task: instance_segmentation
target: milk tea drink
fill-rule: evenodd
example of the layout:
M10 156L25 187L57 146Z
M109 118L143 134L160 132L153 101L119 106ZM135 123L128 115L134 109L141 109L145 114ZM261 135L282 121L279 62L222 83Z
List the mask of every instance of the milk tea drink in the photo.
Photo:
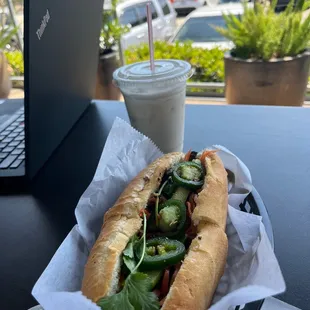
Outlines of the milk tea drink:
M151 71L149 62L141 62L121 67L114 72L113 77L116 84L120 89L123 95L130 120L132 126L153 140L154 143L165 153L183 150L184 128L185 101L186 89L186 81L190 75L191 67L189 63L179 60L156 60L154 72Z

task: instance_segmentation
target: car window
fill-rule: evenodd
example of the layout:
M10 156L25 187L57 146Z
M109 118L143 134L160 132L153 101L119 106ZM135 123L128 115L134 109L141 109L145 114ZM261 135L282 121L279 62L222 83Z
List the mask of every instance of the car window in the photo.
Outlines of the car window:
M150 3L151 5L152 19L154 19L158 18L158 15L154 5L153 2Z
M153 3L151 1L151 9L152 15L152 19L154 19L158 18L158 15Z
M120 15L119 20L122 25L126 25L130 24L133 27L137 26L140 23L138 15L136 9L133 7L127 7L129 8L125 8L123 12Z
M147 20L146 5L137 5L136 8L138 13L139 19L141 23L145 23Z
M136 8L138 12L139 18L142 23L147 22L147 18L146 3L138 5L137 4ZM157 12L152 2L150 3L151 5L152 19L156 19L158 16Z
M167 0L159 0L159 3L163 11L164 15L169 15L171 13L170 10L169 6L167 2Z
M183 26L177 34L174 40L177 41L183 41L204 42L210 42L229 41L216 31L213 27L215 26L226 27L225 22L222 16L209 16L207 17L202 17L190 18Z

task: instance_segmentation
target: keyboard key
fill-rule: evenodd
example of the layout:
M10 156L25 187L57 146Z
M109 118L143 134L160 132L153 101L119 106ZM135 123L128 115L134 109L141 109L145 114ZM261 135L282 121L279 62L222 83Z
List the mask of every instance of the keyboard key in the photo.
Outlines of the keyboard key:
M22 132L21 133L20 131L19 136L24 137L25 135L24 131Z
M20 142L18 141L12 141L11 144L10 142L8 146L14 147L18 145L19 145Z
M0 165L0 169L5 169L7 168L13 163L17 156L11 155L7 156L9 157L5 157L7 158L3 160Z
M14 139L12 138L7 138L9 137L5 138L6 139L2 140L2 143L8 143L12 141Z
M24 137L22 136L18 136L14 138L14 141L23 141L24 139Z
M0 145L0 149L2 149L6 147L7 145L7 143L5 143L1 142Z
M24 160L20 160L18 159L16 160L8 167L13 168L18 168L21 164L23 161Z
M12 123L12 126L16 126L15 127L19 125L21 123L17 121L16 121Z
M23 154L22 154L17 158L23 160L25 159L25 155Z
M12 126L12 125L8 127L7 126L6 130L13 131L16 127L17 126Z
M5 153L9 153L13 151L14 149L14 147L7 147L3 149L2 152Z
M8 153L4 153L0 152L0 160L1 160L8 156Z
M24 121L24 117L22 116L20 116L17 120L17 121L22 122Z
M14 149L14 151L10 154L14 155L18 155L22 153L23 151L23 149Z
M0 135L0 142L6 137L4 135Z
M11 132L6 130L4 131L2 131L1 134L2 135L6 136L7 135Z
M6 137L11 138L13 138L19 135L19 133L16 133L12 132Z
M25 146L24 142L23 142L16 147L19 149L24 149L25 147Z
M18 133L24 131L24 128L20 127L18 127L13 131L14 133L17 132Z

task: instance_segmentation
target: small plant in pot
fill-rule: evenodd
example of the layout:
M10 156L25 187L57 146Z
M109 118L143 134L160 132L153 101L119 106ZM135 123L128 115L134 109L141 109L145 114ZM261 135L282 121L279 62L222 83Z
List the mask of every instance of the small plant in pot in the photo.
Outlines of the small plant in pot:
M225 90L227 102L231 104L250 104L271 105L302 106L309 77L310 55L308 48L310 40L310 15L306 16L305 12L310 3L304 0L300 0L295 4L294 0L290 1L285 11L278 14L274 12L277 0L263 4L255 2L254 7L244 2L244 14L240 17L230 14L223 14L226 22L226 28L216 28L220 33L234 43L234 48L224 56L225 66Z
M4 26L0 26L0 98L7 98L10 92L12 86L10 78L9 67L4 51L9 45L13 37L16 35L17 31L17 27L13 28L11 28Z
M120 98L120 90L113 85L113 72L119 67L120 63L120 52L119 48L121 36L129 30L128 26L123 26L120 24L116 14L116 0L112 0L110 9L106 9L103 11L102 22L102 27L100 35L99 50L99 60L97 74L96 90L95 97L96 99L117 100Z

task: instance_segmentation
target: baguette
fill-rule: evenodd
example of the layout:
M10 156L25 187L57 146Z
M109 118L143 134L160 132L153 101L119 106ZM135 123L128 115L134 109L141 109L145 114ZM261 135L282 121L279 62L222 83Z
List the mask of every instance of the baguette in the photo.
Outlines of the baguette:
M199 309L204 310L210 306L216 288L225 268L228 244L225 229L228 203L227 182L227 173L220 158L213 152L209 152L208 156L201 159L206 171L203 187L195 201L196 207L192 214L192 221L197 229L197 235L192 241L182 264L162 305L162 309L166 310L171 309ZM90 253L84 272L82 284L82 293L91 300L95 302L104 297L114 295L118 290L121 270L122 254L132 236L139 231L143 222L139 214L140 210L145 208L150 197L158 188L166 171L184 158L184 153L170 153L156 160L135 177L121 195L112 208L105 213L102 229Z

